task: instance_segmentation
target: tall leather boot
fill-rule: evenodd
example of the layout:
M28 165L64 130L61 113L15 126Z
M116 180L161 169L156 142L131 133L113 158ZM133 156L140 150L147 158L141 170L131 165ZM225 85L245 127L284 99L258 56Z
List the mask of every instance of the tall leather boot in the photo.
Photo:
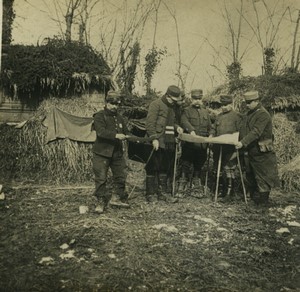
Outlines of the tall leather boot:
M234 179L233 181L232 177L227 177L226 182L226 189L224 191L225 196L223 197L223 201L225 202L229 202L233 200L233 195Z
M157 201L156 194L156 188L157 184L156 181L156 177L153 175L147 175L146 178L146 198L147 202L151 203Z
M270 192L259 192L259 198L258 205L264 207L268 207L269 205L269 196Z
M168 202L174 203L178 201L178 199L173 198L170 191L168 187L168 178L166 174L160 174L158 178L158 200L162 200Z
M186 190L187 190L188 182L187 175L184 173L182 173L182 175L179 180L178 185L178 187L176 195L178 197L183 197Z
M198 198L202 198L204 194L204 187L201 182L200 173L201 175L200 171L195 171L193 175L192 184L192 188L191 195Z
M219 179L218 193L218 197L222 198L226 196L227 190L227 183L225 179L224 179L222 175Z

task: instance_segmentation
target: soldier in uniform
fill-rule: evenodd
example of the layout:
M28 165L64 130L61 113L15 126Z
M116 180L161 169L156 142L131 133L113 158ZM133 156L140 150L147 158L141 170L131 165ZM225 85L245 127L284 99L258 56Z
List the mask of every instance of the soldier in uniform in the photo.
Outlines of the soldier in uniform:
M110 201L110 205L117 205L121 207L127 207L127 196L125 192L126 170L126 165L123 153L123 142L127 137L128 131L125 123L122 117L118 112L118 107L120 103L120 93L113 91L109 91L106 97L104 109L98 112L94 115L94 119L93 126L96 132L97 137L93 147L93 169L95 177L95 190L94 194L98 200L98 204L96 207L95 211L102 214ZM107 176L109 168L112 170L115 191L113 195L109 193L106 188L107 180Z
M220 159L220 150L222 149L221 171L220 175L219 196L229 199L232 197L235 179L235 171L237 164L237 159L235 147L234 145L222 144L214 144L212 150L213 148L213 158L215 170L217 168L219 157ZM221 95L220 98L221 108L221 112L217 115L214 123L213 132L213 136L218 136L226 134L231 134L239 131L242 120L242 115L234 110L232 106L233 99L231 95Z
M267 206L269 201L269 195L272 187L277 186L279 181L276 156L274 150L273 143L272 120L270 115L260 102L258 91L249 91L244 94L244 98L248 109L246 116L245 122L241 131L241 140L237 143L236 148L245 150L246 177L247 179L248 190L250 194L250 198L258 205Z
M202 186L200 176L201 178L201 171L207 159L207 144L197 143L189 143L185 142L182 149L182 170L181 177L179 180L178 193L178 197L187 189L190 182L190 178L191 164L193 167L192 179L193 195L198 195L201 190ZM208 137L210 133L211 129L211 122L209 114L207 110L203 106L202 99L203 95L203 91L200 89L196 89L191 91L191 105L183 110L183 114L181 120L181 124L185 132L186 132L192 135L198 135Z
M146 120L146 130L149 137L153 137L152 146L153 144L153 151L150 159L146 165L146 198L148 202L153 202L159 199L166 200L171 202L174 201L170 195L171 185L173 174L175 151L175 134L183 132L182 128L177 124L175 111L177 101L181 100L180 93L180 89L174 85L170 85L167 90L166 93L163 97L156 100L151 103L148 110L148 114Z

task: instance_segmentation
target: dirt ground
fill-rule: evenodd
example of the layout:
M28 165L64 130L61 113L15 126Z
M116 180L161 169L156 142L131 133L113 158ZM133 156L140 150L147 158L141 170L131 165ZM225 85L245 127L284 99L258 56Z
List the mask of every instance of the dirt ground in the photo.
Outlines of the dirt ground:
M244 202L239 196L231 203L212 202L209 198L201 199L193 197L184 198L173 204L162 202L147 204L144 198L144 186L142 169L129 172L128 189L130 196L130 209L109 208L105 214L99 215L94 212L93 184L65 186L38 185L28 182L4 184L5 199L0 200L1 235L0 240L0 291L257 291L300 291L300 222L299 193L282 193L279 189L272 192L270 208L258 208Z

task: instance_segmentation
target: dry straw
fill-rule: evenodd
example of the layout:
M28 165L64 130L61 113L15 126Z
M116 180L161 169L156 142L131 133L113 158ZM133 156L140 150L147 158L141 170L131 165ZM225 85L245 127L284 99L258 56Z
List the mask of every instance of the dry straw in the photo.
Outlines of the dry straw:
M279 165L279 174L281 181L283 189L290 191L300 191L300 159L299 155L300 139L300 135L296 133L295 128L295 122L290 122L287 118L283 113L279 113L274 115L273 122L274 126L275 148Z

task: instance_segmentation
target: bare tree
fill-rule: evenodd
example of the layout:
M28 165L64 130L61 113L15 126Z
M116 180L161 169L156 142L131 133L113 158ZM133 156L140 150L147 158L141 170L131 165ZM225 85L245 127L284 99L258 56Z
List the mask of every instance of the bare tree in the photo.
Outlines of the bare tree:
M265 73L272 74L274 68L274 64L277 50L276 51L276 46L277 38L279 34L281 25L284 19L285 14L290 10L288 6L282 11L278 6L281 0L277 0L272 8L267 4L266 0L251 1L255 19L253 23L243 14L243 18L247 23L254 34L262 53L263 66ZM261 5L260 9L258 9L257 5Z
M80 7L81 1L82 0L69 0L67 4L67 10L64 16L65 17L66 29L65 35L66 37L66 41L71 41L71 35L72 27L74 19L76 16L75 11Z
M178 66L176 74L179 79L182 90L185 90L185 86L184 79L182 73L182 56L180 39L179 32L179 28L177 20L175 8L173 12L165 2L163 2L164 5L167 9L174 21L176 32L177 45L178 53Z
M136 54L137 50L137 42L139 42L143 34L146 22L153 11L153 2L146 3L142 0L138 0L134 8L129 9L127 1L123 0L121 6L116 6L114 12L107 17L106 22L100 22L100 28L99 41L98 45L100 51L109 64L112 71L113 80L121 82L120 80L126 78L121 76L125 72L130 73L125 69L130 67L132 70L134 62L136 67L136 60L132 59L133 54L138 57ZM116 15L121 16L116 19Z
M290 67L292 71L297 71L298 69L299 64L300 50L300 46L298 46L298 51L297 56L295 56L296 52L297 42L299 26L300 18L300 10L298 10L298 14L295 26L295 29L293 37L292 53L291 58L291 63Z

